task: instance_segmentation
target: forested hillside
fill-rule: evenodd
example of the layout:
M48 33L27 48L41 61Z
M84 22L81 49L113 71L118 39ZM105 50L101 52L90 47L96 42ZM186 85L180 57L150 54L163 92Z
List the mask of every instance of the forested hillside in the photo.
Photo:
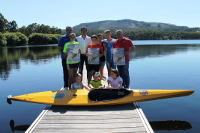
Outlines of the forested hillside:
M73 27L73 30L80 30L82 26L86 26L88 29L89 30L101 30L112 29L116 30L119 29L132 31L139 30L146 30L161 31L166 32L179 31L177 32L184 31L188 31L193 32L200 31L200 29L199 27L195 28L190 28L186 26L178 26L171 24L164 23L152 22L146 22L133 20L127 19L123 19L125 20L109 20L94 22L86 23L82 23Z

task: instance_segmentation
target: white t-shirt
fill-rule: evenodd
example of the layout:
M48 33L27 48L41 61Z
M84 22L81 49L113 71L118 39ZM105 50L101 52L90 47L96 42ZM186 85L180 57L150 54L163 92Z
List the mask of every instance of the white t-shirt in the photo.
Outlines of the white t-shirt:
M119 86L119 82L122 81L123 82L122 78L121 78L119 75L115 81L112 77L108 77L108 79L111 83L111 84L114 88L118 88Z
M77 40L80 45L81 49L81 54L85 54L86 52L86 50L88 46L91 42L91 37L87 36L86 36L84 40L82 37L82 35L79 36L75 38L77 39Z

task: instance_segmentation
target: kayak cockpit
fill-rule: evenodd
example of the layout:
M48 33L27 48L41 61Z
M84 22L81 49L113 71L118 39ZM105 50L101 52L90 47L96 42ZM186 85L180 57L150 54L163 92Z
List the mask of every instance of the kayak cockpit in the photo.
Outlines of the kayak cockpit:
M119 99L127 96L133 92L132 90L120 89L93 89L95 90L91 90L88 95L89 100L94 102L103 101L109 101Z

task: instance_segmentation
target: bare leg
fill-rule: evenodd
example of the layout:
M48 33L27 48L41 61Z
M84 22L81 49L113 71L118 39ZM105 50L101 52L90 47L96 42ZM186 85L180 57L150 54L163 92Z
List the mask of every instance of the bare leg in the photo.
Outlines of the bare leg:
M107 68L108 73L108 77L110 77L111 68Z
M71 86L73 79L73 69L68 69L69 80L68 78L69 91L70 89L71 91Z
M93 70L89 72L88 79L88 86L92 78L92 76L94 72L94 70Z
M103 72L104 66L100 66L100 71L99 69L100 76L101 81L103 78Z
M77 73L78 68L73 68L73 72L72 83L76 82L75 81L75 77Z

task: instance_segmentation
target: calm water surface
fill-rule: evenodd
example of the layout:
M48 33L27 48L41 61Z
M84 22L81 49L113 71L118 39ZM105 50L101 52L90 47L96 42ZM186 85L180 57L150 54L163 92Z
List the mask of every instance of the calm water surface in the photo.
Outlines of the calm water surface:
M132 41L136 46L136 51L131 54L130 69L130 76L131 82L130 87L134 89L184 89L195 90L195 93L189 96L167 99L144 102L139 103L145 114L148 120L152 125L164 123L165 127L160 126L158 127L154 127L154 131L158 133L163 133L167 132L174 133L181 132L195 133L200 132L200 121L199 117L200 107L199 100L200 102L200 94L199 90L200 82L200 40L160 40L156 41ZM34 46L24 47L4 48L0 48L0 93L1 91L0 102L1 106L0 113L0 132L5 133L14 131L17 132L24 132L29 125L33 122L40 113L46 106L46 105L13 101L12 105L7 104L6 97L10 94L14 96L29 93L37 92L41 91L58 90L63 86L62 69L60 56L58 51L56 45L49 45L47 46ZM13 125L14 129L11 128L10 123Z

